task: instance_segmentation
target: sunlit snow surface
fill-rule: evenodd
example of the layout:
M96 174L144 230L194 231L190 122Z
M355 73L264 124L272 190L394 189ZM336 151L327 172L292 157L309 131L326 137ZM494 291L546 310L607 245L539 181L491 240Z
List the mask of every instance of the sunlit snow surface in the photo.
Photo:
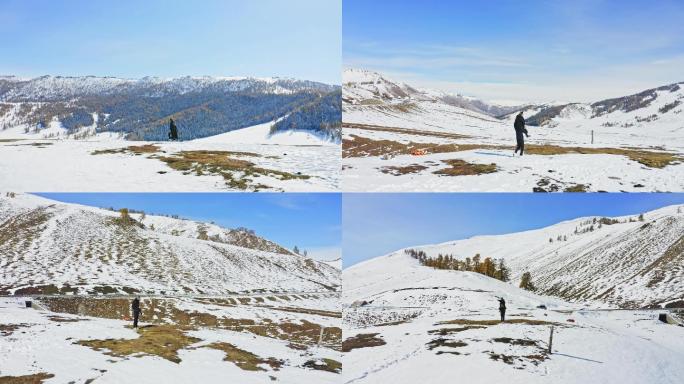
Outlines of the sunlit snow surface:
M151 142L125 141L118 134L105 132L79 140L66 136L66 130L57 122L53 122L48 129L26 134L23 126L9 128L0 132L0 187L6 190L22 191L81 192L127 192L134 191L157 192L199 192L240 190L231 188L221 176L184 174L145 154L137 156L131 153L92 155L94 151L109 150L150 144L158 146L163 153L172 155L185 151L210 151L251 152L261 156L248 158L258 167L290 173L311 176L307 179L280 180L271 176L252 177L254 183L267 186L269 191L304 192L323 192L340 190L340 146L321 139L307 132L298 131L267 135L272 122L211 137L183 142Z

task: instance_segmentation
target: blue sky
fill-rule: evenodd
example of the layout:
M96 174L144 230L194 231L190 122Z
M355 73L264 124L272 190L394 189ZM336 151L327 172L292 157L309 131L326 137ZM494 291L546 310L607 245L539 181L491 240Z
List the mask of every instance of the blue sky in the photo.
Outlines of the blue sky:
M379 194L344 194L343 199L343 259L345 268L364 260L384 255L405 247L443 242L467 238L477 235L502 234L544 227L566 220L587 216L598 215L613 216L632 215L674 204L684 204L684 194L661 194L655 193L633 194L575 194L571 193L557 194L508 194L502 193L484 194L453 193L449 194L427 193Z
M584 0L562 1L526 0L475 1L409 0L345 0L343 12L343 46L344 66L380 70L393 78L420 86L441 89L500 101L595 101L608 97L618 96L684 80L684 3L680 0Z
M127 0L105 1L77 0L64 1L42 0L2 0L0 4L0 74L30 77L44 75L90 75L135 78L146 76L174 77L189 75L241 76L281 76L340 84L341 53L341 0L210 0L194 1L172 0Z
M296 246L308 250L310 256L322 260L330 260L341 256L341 198L339 194L314 193L289 193L285 194L267 193L102 193L39 193L40 196L60 201L105 208L125 208L143 210L149 215L155 213L159 214L178 215L183 218L206 222L213 222L226 228L245 227L255 230L257 234L289 248Z

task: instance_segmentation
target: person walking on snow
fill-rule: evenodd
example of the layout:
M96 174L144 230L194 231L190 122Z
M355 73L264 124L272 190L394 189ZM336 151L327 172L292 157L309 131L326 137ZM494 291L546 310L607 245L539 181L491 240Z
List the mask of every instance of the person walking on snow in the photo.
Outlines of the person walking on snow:
M501 322L503 322L505 321L505 317L506 307L505 301L502 297L498 299L499 303L499 310L501 318Z
M514 152L514 156L519 150L522 157L524 150L524 139L523 134L529 138L528 132L525 127L525 120L523 116L523 111L520 111L516 118L514 123L514 127L516 132L516 136L517 146Z
M175 123L172 118L170 119L169 128L170 130L168 136L169 136L169 140L173 141L177 141L178 139L178 131Z
M139 317L141 313L140 304L140 300L137 296L132 302L131 306L132 310L133 318L133 327L136 328L138 327L138 323Z

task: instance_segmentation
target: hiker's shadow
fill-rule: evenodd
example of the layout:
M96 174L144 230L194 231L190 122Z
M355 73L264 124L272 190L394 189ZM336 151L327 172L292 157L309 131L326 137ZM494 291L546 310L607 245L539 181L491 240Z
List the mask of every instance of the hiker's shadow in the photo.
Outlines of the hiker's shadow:
M508 157L515 157L513 156L501 153L489 152L473 152L476 154L493 156Z

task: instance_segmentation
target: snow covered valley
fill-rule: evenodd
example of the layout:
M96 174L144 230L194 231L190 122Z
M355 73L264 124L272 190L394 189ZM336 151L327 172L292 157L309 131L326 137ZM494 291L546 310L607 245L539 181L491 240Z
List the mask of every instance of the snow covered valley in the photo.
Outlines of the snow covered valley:
M684 254L682 246L684 206L670 206L638 215L618 217L584 217L533 230L502 235L480 236L437 244L418 245L364 261L343 270L343 362L345 383L449 383L462 379L470 383L678 383L684 379ZM500 321L500 298L505 302L505 322Z
M438 191L527 192L586 191L629 192L684 191L684 120L681 113L681 101L684 97L681 83L646 91L641 94L590 104L545 104L514 107L489 106L503 115L494 115L474 106L470 99L437 91L416 89L408 85L391 81L377 73L349 68L344 74L343 105L343 186L345 191ZM518 110L523 110L528 121L529 136L524 156L514 156L515 140L513 121Z

